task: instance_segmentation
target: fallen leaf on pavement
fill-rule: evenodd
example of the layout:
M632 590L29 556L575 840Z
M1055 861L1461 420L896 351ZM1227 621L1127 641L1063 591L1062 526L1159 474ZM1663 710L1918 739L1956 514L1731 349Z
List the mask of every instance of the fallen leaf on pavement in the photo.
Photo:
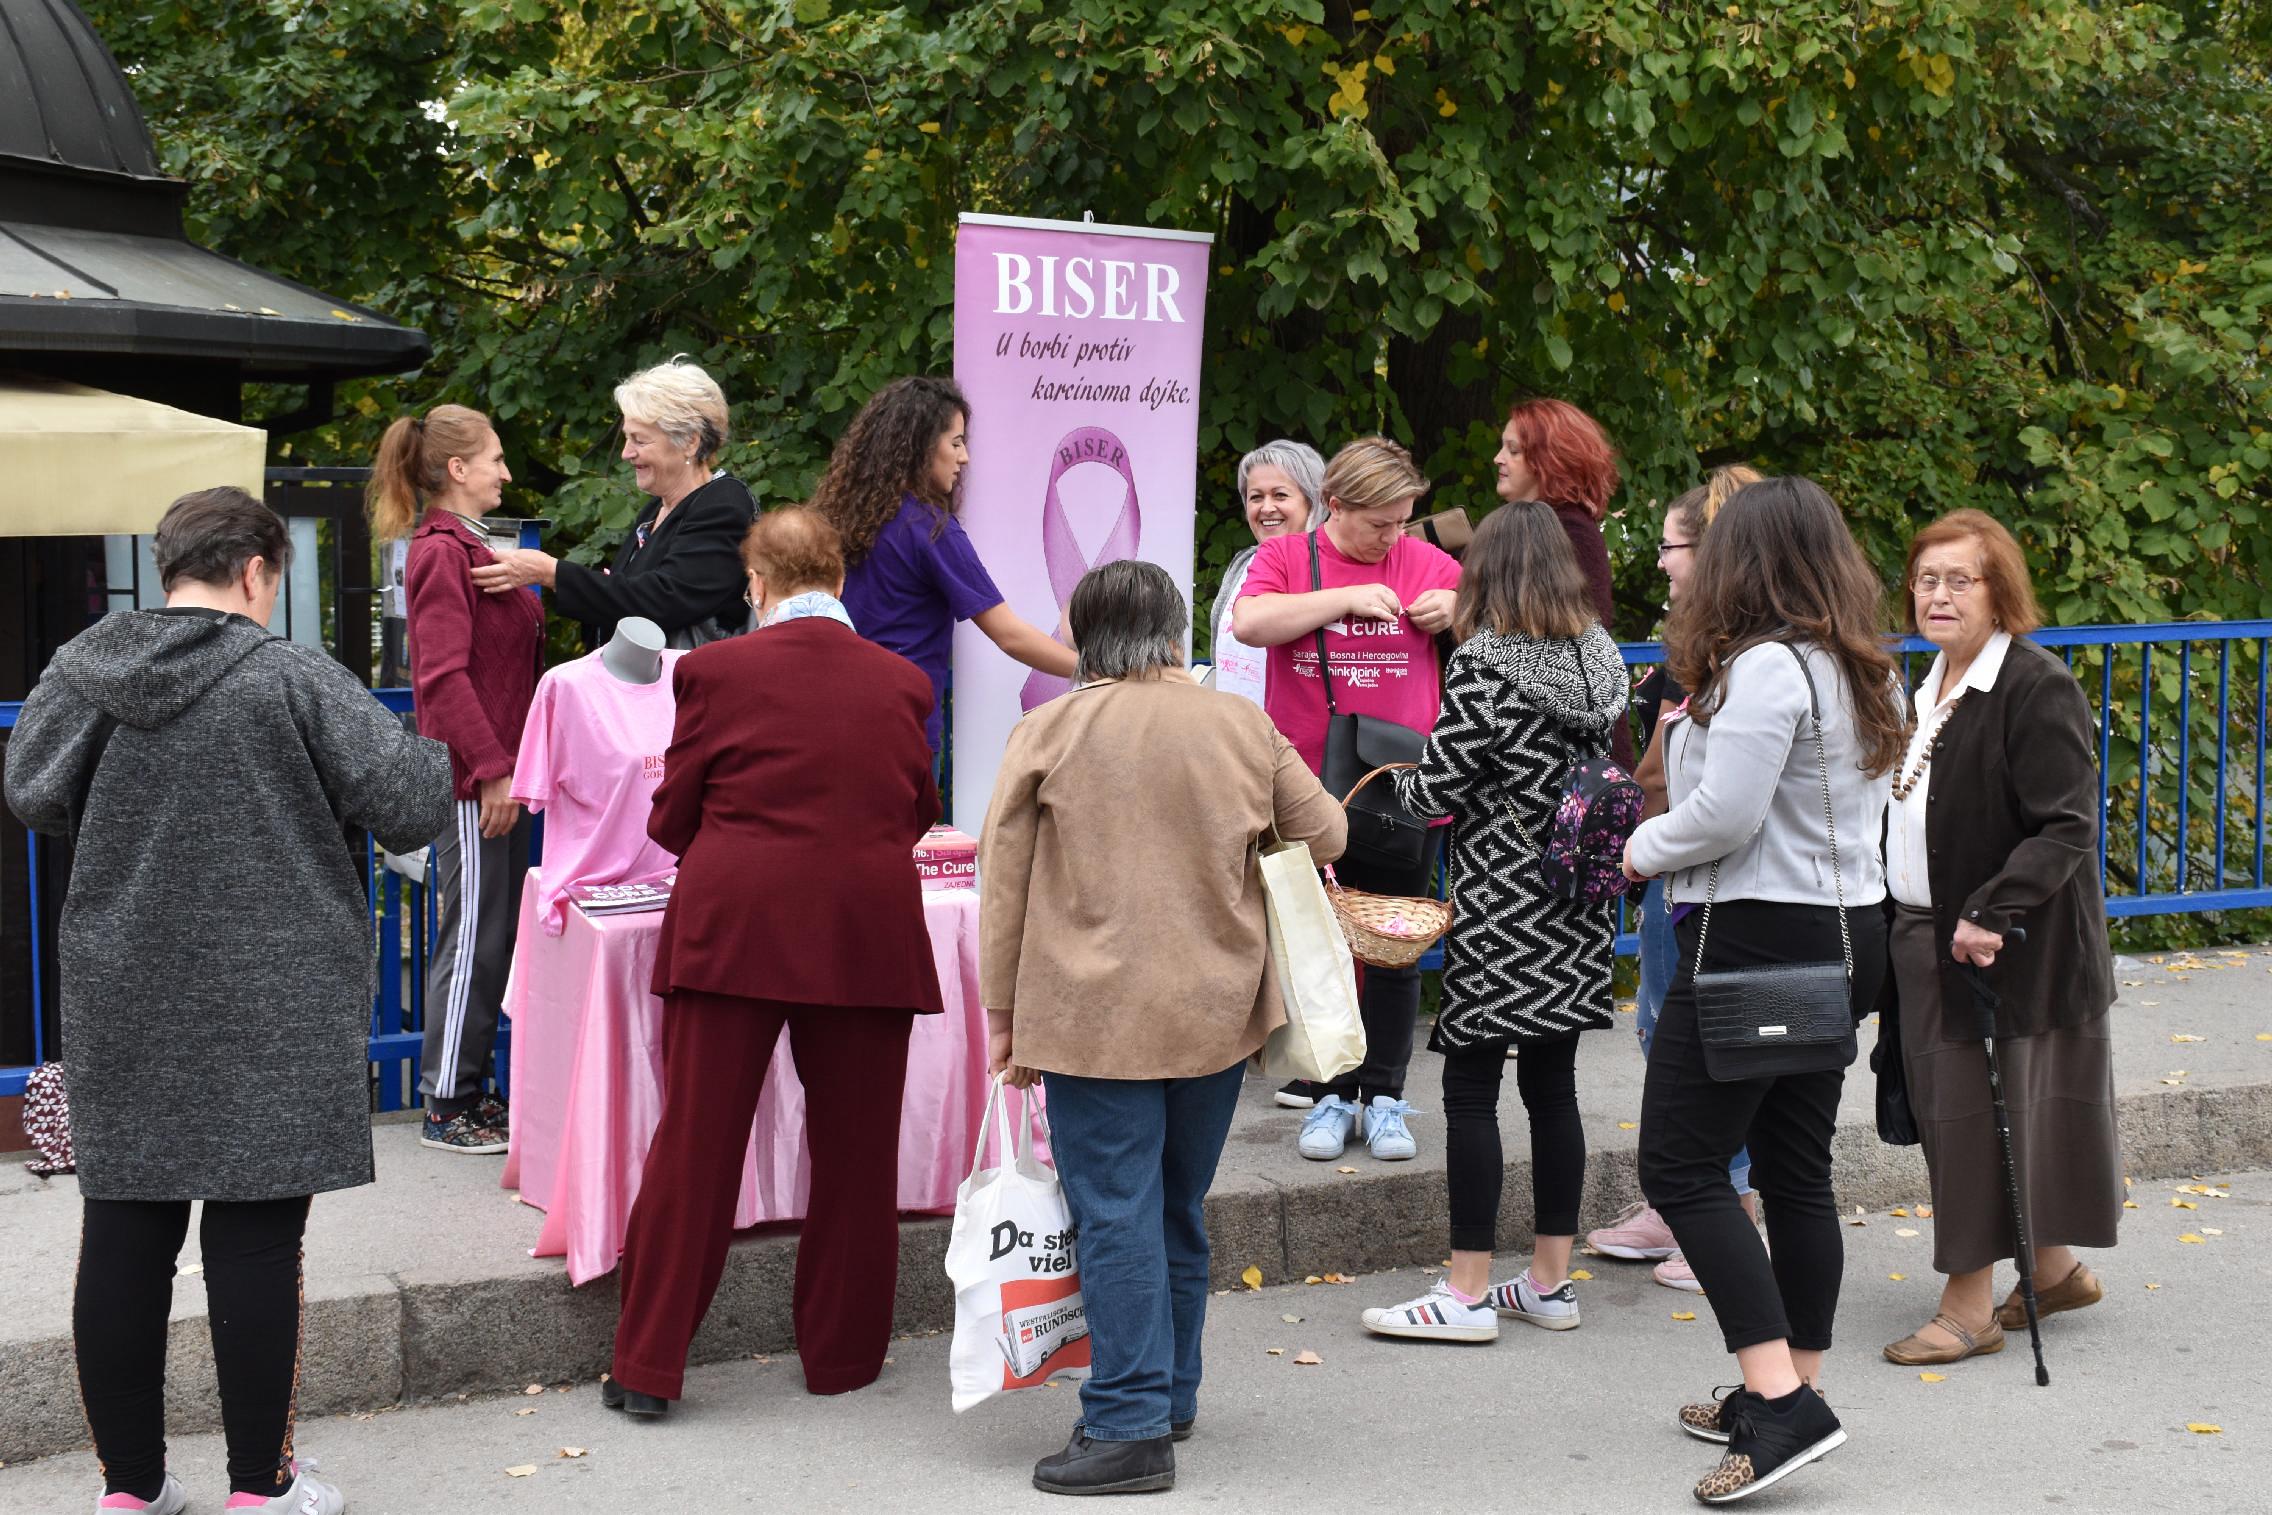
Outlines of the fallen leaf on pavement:
M2157 1282L2149 1282L2144 1285L2145 1290L2149 1292L2158 1291L2162 1286Z
M2205 1042L2206 1038L2199 1035L2180 1033L2173 1033L2170 1039L2172 1043L2180 1044Z
M2205 1244L2203 1236L2189 1232L2180 1235L2177 1240L2181 1243L2192 1244Z
M2173 1198L2170 1203L2172 1207L2195 1211L2198 1207L2194 1201Z
M1632 1130L1637 1129L1638 1122L1626 1121L1621 1121L1616 1124L1620 1130Z
M1284 1323L1293 1324L1301 1323L1304 1319L1300 1315L1290 1314L1282 1314L1281 1318Z
M545 1393L544 1385L532 1383L525 1388L523 1392L525 1396L538 1396Z
M2224 1234L2220 1228L2203 1227L2203 1234L2207 1236L2220 1236Z
M2205 1435L2215 1435L2222 1434L2222 1426L2213 1423L2187 1422L2186 1429L2191 1433Z
M557 1457L567 1459L578 1459L584 1457L587 1452L586 1448L574 1446L564 1446L558 1449Z
M2135 1201L2125 1200L2123 1204L2124 1209L2135 1210L2139 1208Z
M517 1416L525 1417L537 1413L533 1407L517 1409L514 1413Z
M1357 1168L1350 1166L1339 1166L1335 1171L1340 1174L1349 1175L1357 1173Z
M1697 1319L1695 1311L1680 1311L1671 1313L1671 1319L1677 1322L1692 1322Z
M178 1275L183 1276L195 1276L200 1274L204 1271L202 1263L191 1263L178 1268Z
M1895 1236L1899 1237L1912 1238L1920 1234L1916 1228L1908 1227L1896 1228Z
M1945 1381L1947 1375L1922 1371L1919 1375L1920 1381L1928 1383L1936 1383Z
M1852 1227L1863 1227L1867 1225L1867 1220L1858 1217L1848 1219L1847 1224Z
M1266 1355L1277 1356L1284 1356L1284 1348L1270 1348L1266 1350Z
M1914 1211L1915 1215L1921 1218L1930 1218L1934 1213L1931 1205L1921 1205L1915 1207Z
M2255 1039L2261 1042L2272 1042L2272 1033L2257 1033Z
M1330 1285L1340 1285L1352 1283L1354 1279L1337 1272L1330 1272L1324 1275L1324 1282Z
M504 1469L506 1476L514 1478L523 1478L533 1476L537 1468L533 1463L508 1467Z
M1591 1281L1593 1277L1589 1270L1581 1269L1571 1270L1568 1277L1577 1281Z
M1250 1290L1259 1290L1263 1282L1263 1275L1259 1267L1251 1264L1240 1273L1240 1278Z
M1306 1275L1302 1283L1311 1286L1321 1284L1324 1280L1318 1275Z
M1293 1361L1296 1365L1314 1366L1322 1364L1322 1358L1313 1350L1304 1350L1296 1355Z
M1899 1218L1907 1218L1911 1212L1905 1207L1895 1207L1889 1213L1891 1216Z

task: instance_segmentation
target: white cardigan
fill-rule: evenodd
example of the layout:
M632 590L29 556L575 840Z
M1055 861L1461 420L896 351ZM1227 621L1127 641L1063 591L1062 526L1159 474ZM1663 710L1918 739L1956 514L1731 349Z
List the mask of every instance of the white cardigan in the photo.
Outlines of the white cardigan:
M1667 896L1674 903L1703 903L1712 862L1720 861L1717 898L1836 905L1820 773L1806 678L1786 645L1766 642L1747 650L1727 666L1723 699L1708 728L1678 717L1664 734L1669 810L1635 830L1628 854L1637 872L1667 876ZM1880 843L1893 776L1869 777L1859 766L1860 745L1850 701L1833 658L1814 644L1800 644L1820 699L1844 900L1850 906L1880 903L1886 894Z

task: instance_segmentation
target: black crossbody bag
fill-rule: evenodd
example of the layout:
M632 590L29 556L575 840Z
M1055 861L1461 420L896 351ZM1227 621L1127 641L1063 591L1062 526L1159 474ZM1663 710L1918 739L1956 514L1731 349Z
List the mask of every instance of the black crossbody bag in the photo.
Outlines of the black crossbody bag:
M1391 784L1369 785L1350 798L1362 778L1382 766L1419 763L1425 750L1426 734L1385 719L1362 714L1340 714L1334 698L1330 663L1322 626L1314 634L1328 714L1321 777L1324 788L1337 799L1347 799L1348 840L1342 860L1377 869L1408 872L1419 867L1426 855L1428 826L1405 809ZM1317 533L1307 534L1314 591L1323 588Z
M1703 966L1720 863L1713 863L1702 913L1692 973L1698 1030L1708 1074L1720 1083L1847 1068L1859 1054L1852 1004L1853 950L1843 892L1819 696L1803 654L1786 642L1808 684L1844 960L1767 964L1709 972Z

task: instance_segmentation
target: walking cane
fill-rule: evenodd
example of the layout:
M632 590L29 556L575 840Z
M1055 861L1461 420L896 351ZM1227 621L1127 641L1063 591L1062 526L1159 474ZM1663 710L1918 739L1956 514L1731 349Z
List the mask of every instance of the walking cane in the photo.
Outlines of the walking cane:
M2035 1361L2035 1380L2039 1386L2049 1386L2050 1378L2044 1361L2034 1277L2034 1253L2022 1205L2015 1155L1996 1046L1994 1013L2001 999L1978 966L1968 961L1962 965L1969 978L1977 1010L2002 1158L2003 1180L2015 1233L2019 1286ZM2004 933L2008 945L2024 943L2027 932L2015 925Z

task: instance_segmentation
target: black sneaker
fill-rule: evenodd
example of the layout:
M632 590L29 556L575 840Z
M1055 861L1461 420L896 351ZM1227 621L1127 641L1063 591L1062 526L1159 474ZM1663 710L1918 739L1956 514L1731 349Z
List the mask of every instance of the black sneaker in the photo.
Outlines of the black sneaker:
M427 1147L465 1154L504 1154L510 1145L506 1133L482 1124L474 1111L469 1110L444 1121L430 1112L424 1118L420 1143Z
M1713 1505L1734 1503L1775 1484L1792 1472L1842 1445L1847 1436L1838 1420L1816 1392L1803 1384L1782 1409L1751 1391L1737 1391L1722 1402L1721 1422L1729 1431L1728 1449L1717 1468L1693 1488L1698 1501Z
M1274 1102L1278 1107L1292 1109L1308 1109L1313 1107L1324 1086L1310 1081L1296 1080L1281 1087L1274 1095Z
M1196 1414L1190 1419L1171 1422L1171 1440L1178 1443L1188 1440L1195 1432Z
M603 1407L624 1412L634 1417L651 1418L662 1416L668 1412L672 1401L626 1388L610 1376L602 1379L600 1388Z
M1077 1427L1064 1450L1036 1462L1032 1484L1041 1491L1069 1495L1090 1495L1171 1490L1174 1486L1175 1470L1171 1436L1132 1441L1095 1441Z

